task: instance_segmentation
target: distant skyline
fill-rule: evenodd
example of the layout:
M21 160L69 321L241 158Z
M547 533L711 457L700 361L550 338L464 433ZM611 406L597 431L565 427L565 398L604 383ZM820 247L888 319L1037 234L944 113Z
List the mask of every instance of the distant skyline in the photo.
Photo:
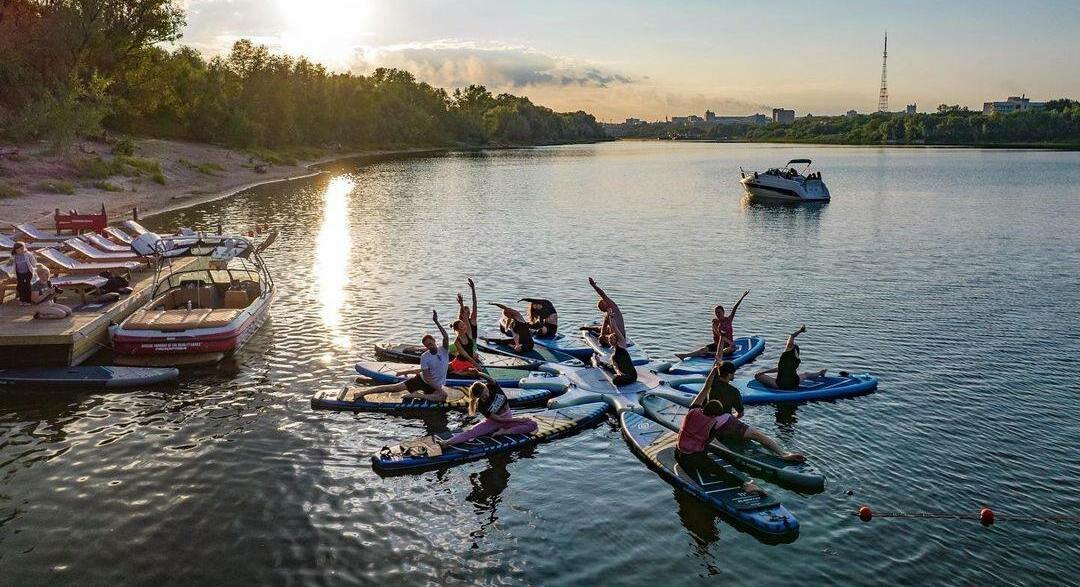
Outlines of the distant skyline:
M632 117L652 120L712 110L720 114L748 114L776 107L794 108L800 114L841 114L849 110L876 111L883 33L889 32L889 98L892 111L914 102L925 112L944 102L979 109L984 101L1024 93L1036 100L1079 96L1080 2L856 2L852 1L759 3L686 0L677 3L549 0L544 3L473 0L185 0L188 24L179 43L195 46L211 56L225 52L236 39L249 38L281 52L308 57L338 71L369 72L380 66L404 68L435 85L451 88L478 82L495 92L512 92L558 110L587 110L606 122Z

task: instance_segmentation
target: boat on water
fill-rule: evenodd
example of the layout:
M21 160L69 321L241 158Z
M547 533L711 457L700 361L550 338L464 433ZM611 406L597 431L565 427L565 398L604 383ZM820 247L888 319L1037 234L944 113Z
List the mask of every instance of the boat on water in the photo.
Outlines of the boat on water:
M830 200L830 193L822 178L821 172L810 169L813 162L809 159L792 159L782 168L774 168L761 172L740 170L742 184L747 194L756 199L766 201L791 203L806 202L824 202ZM795 166L805 164L805 167L801 173Z
M274 282L260 254L277 236L272 230L260 244L244 236L197 234L163 238L153 233L140 234L131 245L138 253L152 257L156 265L151 301L110 330L115 362L122 365L183 366L215 363L240 348L265 321L275 292Z

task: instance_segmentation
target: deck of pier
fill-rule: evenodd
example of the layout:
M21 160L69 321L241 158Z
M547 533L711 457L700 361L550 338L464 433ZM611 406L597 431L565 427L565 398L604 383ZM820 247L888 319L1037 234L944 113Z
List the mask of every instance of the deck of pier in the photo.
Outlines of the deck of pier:
M64 292L56 301L76 309L70 317L57 320L34 319L38 305L23 306L11 298L0 305L0 367L59 367L77 365L109 345L108 328L111 324L119 323L150 300L154 279L153 270L144 270L132 274L131 283L132 293L113 303L94 309L92 295L87 304L88 308L80 310L81 300L77 294Z

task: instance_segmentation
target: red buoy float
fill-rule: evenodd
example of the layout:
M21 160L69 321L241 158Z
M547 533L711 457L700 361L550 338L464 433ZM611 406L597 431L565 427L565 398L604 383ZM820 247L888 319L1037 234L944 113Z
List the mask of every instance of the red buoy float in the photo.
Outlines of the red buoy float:
M873 518L873 513L870 507L866 506L861 506L858 511L859 518L864 522L868 522Z
M985 525L990 525L994 523L995 519L995 513L989 508L985 507L980 510L979 518L981 522Z

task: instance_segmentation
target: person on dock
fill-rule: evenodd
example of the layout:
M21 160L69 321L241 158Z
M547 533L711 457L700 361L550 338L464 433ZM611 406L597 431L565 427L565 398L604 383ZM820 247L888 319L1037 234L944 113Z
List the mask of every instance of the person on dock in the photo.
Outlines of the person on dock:
M484 435L531 434L538 429L537 421L527 418L515 418L511 412L506 394L494 379L483 372L477 375L484 380L472 384L467 391L469 402L468 411L469 415L484 414L484 419L467 430L458 433L448 439L435 438L436 442L443 446L463 443Z
M31 283L31 302L40 306L33 316L38 319L61 319L72 315L72 308L55 302L54 298L60 290L51 284L51 271L44 264L38 264L36 271L36 280Z
M715 366L699 393L695 397L680 429L679 436L680 452L700 447L703 451L705 446L713 437L740 440L751 440L759 443L786 461L793 462L804 462L805 458L802 454L785 451L777 441L755 428L742 422L743 408L740 391L731 384L736 368L731 362L722 362ZM684 450L683 446L684 434L687 444Z
M520 301L529 303L527 314L530 329L532 330L535 338L552 339L556 337L558 330L558 314L553 304L550 300L538 298L522 298Z
M505 339L487 339L490 343L507 345L517 353L527 353L533 350L535 346L529 323L520 312L504 304L492 302L491 304L502 309L503 316L500 322L500 331L512 337Z
M799 346L794 342L797 336L806 332L806 328L803 324L799 329L793 332L787 340L785 348L778 361L777 367L760 371L755 374L755 379L763 385L769 388L789 391L798 389L803 380L824 376L827 372L827 369L811 372L798 372L798 368L801 362Z
M737 310L741 303L750 292L750 290L746 290L733 306L730 314L725 315L725 311L722 305L717 305L714 309L714 317L712 321L712 343L690 353L676 353L675 356L681 359L719 355L731 355L735 349L733 330L733 320Z
M409 379L396 383L371 387L354 395L350 401L358 400L373 394L407 391L406 397L420 398L432 401L445 401L447 395L444 387L450 362L449 353L449 335L439 321L437 312L433 310L432 319L442 336L441 346L437 344L435 338L429 334L424 335L422 343L426 350L421 356L419 369L400 371L398 375L413 375Z
M32 304L31 284L38 264L35 256L23 241L17 241L12 248L11 255L16 275L16 291L19 304L25 306Z
M595 332L602 343L606 345L606 340L613 330L617 328L625 341L626 335L626 330L623 316L620 309L616 303L601 289L593 278L590 276L588 280L591 287L596 291L600 298L597 303L597 309L605 314L601 326L588 326L582 328Z

